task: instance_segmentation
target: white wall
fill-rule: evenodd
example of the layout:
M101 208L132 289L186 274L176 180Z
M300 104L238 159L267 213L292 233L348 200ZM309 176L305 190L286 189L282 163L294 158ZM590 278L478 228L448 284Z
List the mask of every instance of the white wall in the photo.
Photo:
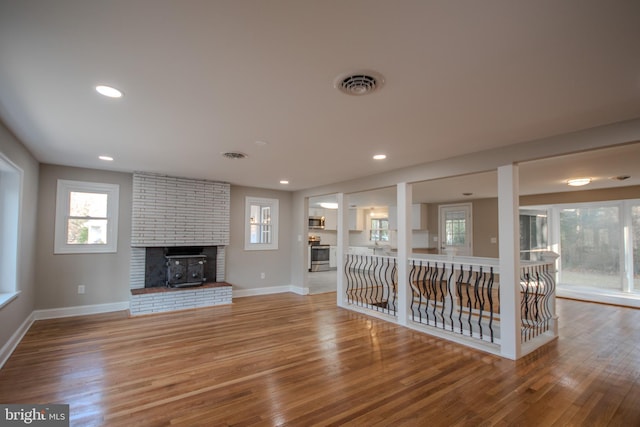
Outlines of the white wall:
M18 246L17 289L20 293L18 297L0 309L0 348L7 344L12 336L29 317L35 306L36 283L35 276L36 255L35 250L38 241L36 233L36 220L38 189L38 162L31 154L0 121L0 152L23 171L22 194L20 221L20 228L18 234Z

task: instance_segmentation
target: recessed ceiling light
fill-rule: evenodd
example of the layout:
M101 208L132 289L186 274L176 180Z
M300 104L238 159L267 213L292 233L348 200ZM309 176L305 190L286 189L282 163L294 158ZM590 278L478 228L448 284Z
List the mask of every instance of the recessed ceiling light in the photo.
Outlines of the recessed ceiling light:
M578 178L576 179L569 179L567 182L568 185L573 186L583 186L588 184L591 182L591 178Z
M384 154L377 154L373 156L373 159L378 160L382 160L386 159L387 156Z
M107 161L113 161L114 159L113 157L109 156L102 155L98 157L100 160Z
M264 146L268 145L268 142L262 140L259 140L255 141L255 144L259 146Z
M98 93L99 93L104 96L112 98L120 98L123 96L123 92L113 87L104 85L99 85L95 88Z
M285 184L289 184L289 181L287 180L280 180L280 184L287 185Z
M471 192L463 192L462 195L465 196L471 196L474 194Z

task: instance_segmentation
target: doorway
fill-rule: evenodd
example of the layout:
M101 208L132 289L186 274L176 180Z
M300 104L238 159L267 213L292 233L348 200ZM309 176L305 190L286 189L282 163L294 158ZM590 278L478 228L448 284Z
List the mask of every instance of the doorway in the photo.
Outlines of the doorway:
M452 254L458 256L473 256L472 229L472 203L439 205L440 252L446 254Z

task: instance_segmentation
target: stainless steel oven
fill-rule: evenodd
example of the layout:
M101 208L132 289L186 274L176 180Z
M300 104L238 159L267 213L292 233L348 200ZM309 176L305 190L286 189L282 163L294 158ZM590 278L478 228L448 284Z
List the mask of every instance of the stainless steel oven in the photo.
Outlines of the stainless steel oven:
M325 227L325 217L323 216L309 216L309 220L308 227L310 229L322 229L322 231Z
M330 245L314 245L310 247L311 251L311 271L314 272L322 271L326 271L330 269Z

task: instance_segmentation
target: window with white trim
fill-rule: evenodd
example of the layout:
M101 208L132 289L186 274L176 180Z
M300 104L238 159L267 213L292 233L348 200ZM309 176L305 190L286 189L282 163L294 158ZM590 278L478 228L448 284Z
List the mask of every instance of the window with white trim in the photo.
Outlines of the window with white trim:
M58 180L57 188L54 254L79 253L113 253L117 251L119 185L113 184L65 180Z
M370 240L377 242L389 242L389 223L388 218L371 218L370 236Z
M18 290L17 280L18 262L18 234L20 227L20 209L23 171L1 154L0 155L0 270L0 308L17 296Z
M278 211L279 201L276 199L249 197L245 197L245 250L274 250L278 249Z

